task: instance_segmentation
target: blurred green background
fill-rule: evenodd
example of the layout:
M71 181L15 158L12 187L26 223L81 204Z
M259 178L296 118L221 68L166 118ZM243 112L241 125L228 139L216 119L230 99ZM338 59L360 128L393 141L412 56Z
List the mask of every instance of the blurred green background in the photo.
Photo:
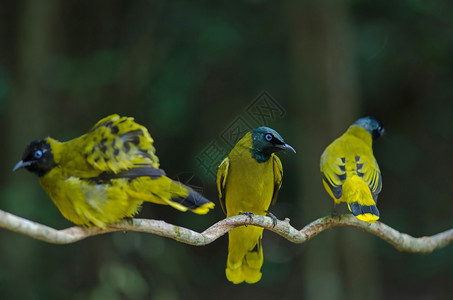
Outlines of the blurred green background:
M324 148L360 116L372 115L383 121L388 134L376 142L374 151L383 175L383 189L378 202L382 221L398 230L416 236L431 235L453 227L453 34L453 2L448 0L332 1L313 0L295 1L248 0L238 1L92 1L23 0L0 2L0 125L2 136L0 175L0 209L57 228L71 227L40 187L37 178L28 172L10 172L29 141L47 136L65 140L80 136L101 118L112 113L131 116L147 127L154 138L161 165L171 177L186 172L195 175L206 196L218 204L206 217L180 212L168 207L146 204L138 217L158 219L200 231L224 217L217 199L212 170L200 167L209 146L218 142L225 153L230 151L221 138L243 115L248 125L255 126L247 110L266 91L282 114L267 120L297 151L297 155L281 155L285 176L278 203L271 210L279 219L290 218L293 226L300 228L317 218L331 213L332 201L322 187L318 160ZM428 255L401 253L375 236L350 228L334 228L301 245L295 245L270 232L265 232L263 279L256 285L232 285L226 279L224 273L227 251L227 236L205 247L194 247L156 236L129 232L94 237L71 245L51 245L5 230L0 230L0 295L6 299L282 299L450 299L453 294L453 249L451 245Z

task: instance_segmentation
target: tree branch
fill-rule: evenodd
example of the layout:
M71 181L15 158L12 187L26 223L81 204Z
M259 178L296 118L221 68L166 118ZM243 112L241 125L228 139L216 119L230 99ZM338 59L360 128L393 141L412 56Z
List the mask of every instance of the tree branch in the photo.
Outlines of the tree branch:
M87 228L76 226L61 230L55 229L14 215L4 211L0 210L0 227L29 236L36 239L55 244L66 244L73 243L92 236L119 231L134 231L154 234L170 238L183 243L198 246L208 245L235 227L246 225L256 225L274 232L294 243L304 243L325 230L333 227L346 226L354 227L376 235L389 243L400 251L416 253L428 253L453 243L453 229L448 230L431 236L416 238L396 230L380 222L369 224L358 220L353 216L349 214L338 216L329 216L317 219L299 231L290 225L289 218L278 222L274 228L271 218L259 215L250 216L240 215L224 219L216 223L201 233L196 232L186 228L169 224L163 221L144 219L133 219L129 221L125 220L104 229L93 227Z

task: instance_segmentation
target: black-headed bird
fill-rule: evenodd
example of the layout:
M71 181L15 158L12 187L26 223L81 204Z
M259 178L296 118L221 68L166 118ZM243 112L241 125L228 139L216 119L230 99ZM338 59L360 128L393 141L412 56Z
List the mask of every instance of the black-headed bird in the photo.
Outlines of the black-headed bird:
M295 152L293 148L284 142L282 138L276 131L266 127L260 127L250 131L239 141L220 165L217 174L217 184L221 206L228 218L243 213L251 213L259 215L267 215L270 204L275 202L282 183L283 170L280 159L273 153L280 150ZM242 226L229 231L229 246L226 270L226 276L228 280L236 284L243 282L255 283L261 279L261 269L263 262L263 251L261 242L262 238L263 228L254 226Z
M379 211L376 206L378 195L382 187L382 176L377 162L373 154L372 146L372 142L384 133L384 129L381 122L372 117L364 117L352 124L344 134L333 142L326 148L321 157L320 164L321 171L323 175L323 184L326 190L334 201L334 205L342 202L346 202L349 209L356 218L365 222L372 223L378 220L380 216Z
M14 167L13 171L23 168L38 175L40 184L49 195L64 217L77 225L105 227L122 219L131 217L137 213L144 201L169 205L181 211L191 211L198 214L205 214L214 207L213 203L189 188L165 176L165 172L159 168L159 161L155 153L154 142L147 129L135 122L133 118L110 115L97 123L88 133L67 142L60 142L49 137L37 141L33 141L27 146L19 163Z

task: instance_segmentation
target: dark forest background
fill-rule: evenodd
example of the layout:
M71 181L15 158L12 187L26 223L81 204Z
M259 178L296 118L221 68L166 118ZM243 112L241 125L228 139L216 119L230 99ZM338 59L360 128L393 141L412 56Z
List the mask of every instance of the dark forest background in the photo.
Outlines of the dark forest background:
M0 209L57 228L67 228L72 224L65 220L39 185L37 178L28 172L10 172L29 141L47 136L66 141L82 134L103 117L112 113L131 116L147 127L154 138L161 165L170 176L186 178L192 176L205 195L217 204L216 209L205 216L179 212L169 207L145 204L138 217L158 219L200 231L224 217L218 202L214 179L216 161L228 152L233 133L264 123L275 129L298 151L296 155L280 154L285 173L278 204L270 210L280 219L290 217L292 226L300 228L317 218L331 213L332 201L322 187L318 160L324 148L360 116L372 115L383 121L388 134L376 142L374 152L383 173L383 189L378 202L382 221L400 231L416 236L431 235L453 227L453 34L453 1L393 0L386 1L342 0L269 1L265 0L222 1L92 1L22 0L0 2L0 129L2 136L0 172ZM226 279L224 273L227 251L227 236L205 247L193 247L157 236L128 232L94 237L71 245L51 245L5 230L0 230L0 295L5 299L351 299L450 299L453 294L453 248L449 246L428 255L401 253L375 236L350 228L334 228L301 245L295 245L270 232L263 234L265 259L262 280L256 285L232 285Z

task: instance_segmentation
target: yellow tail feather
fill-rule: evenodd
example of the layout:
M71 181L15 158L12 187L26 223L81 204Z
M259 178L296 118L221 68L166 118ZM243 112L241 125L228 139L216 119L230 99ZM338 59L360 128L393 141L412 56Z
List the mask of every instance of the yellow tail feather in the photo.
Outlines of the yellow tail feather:
M136 179L130 183L131 189L127 191L132 197L145 201L160 204L169 205L181 211L185 211L189 210L198 214L206 214L210 209L214 208L215 204L189 188L178 182L172 180L164 175L156 179L153 179L146 177Z
M354 215L358 219L365 222L372 223L376 222L379 218L379 212L377 208L369 187L358 175L354 175L345 180L343 187L343 196L347 204L349 209Z
M372 223L376 222L379 218L379 216L369 213L364 213L366 214L361 214L356 216L356 218L364 222L371 223Z
M247 227L239 227L229 232L230 241L229 244L229 252L227 262L227 266L225 271L227 279L233 283L238 284L244 282L251 284L258 282L262 278L261 268L263 264L263 251L261 243L262 233L262 229L254 226L249 226ZM249 237L241 239L245 234ZM253 239L253 235L257 235L257 238Z

